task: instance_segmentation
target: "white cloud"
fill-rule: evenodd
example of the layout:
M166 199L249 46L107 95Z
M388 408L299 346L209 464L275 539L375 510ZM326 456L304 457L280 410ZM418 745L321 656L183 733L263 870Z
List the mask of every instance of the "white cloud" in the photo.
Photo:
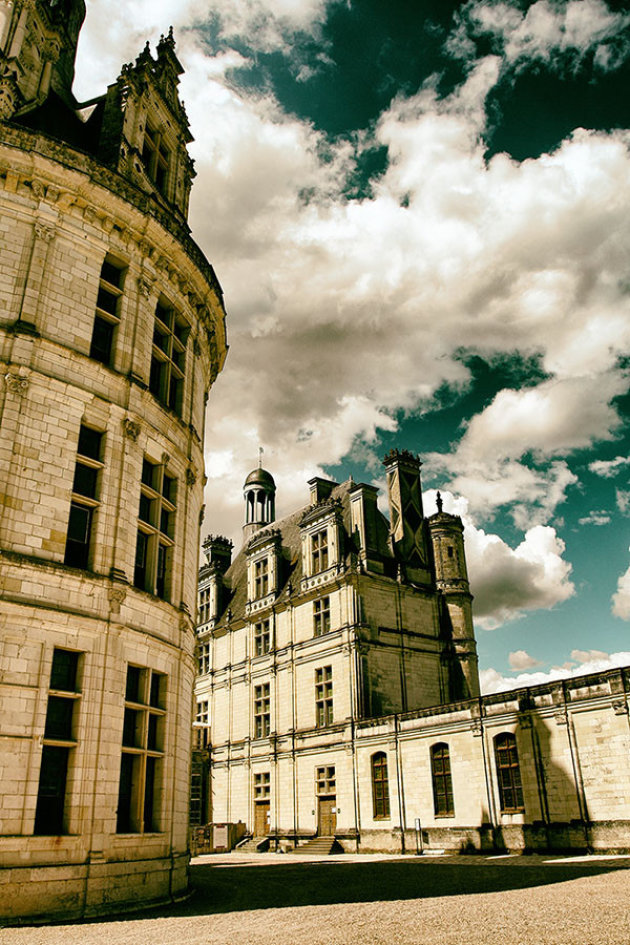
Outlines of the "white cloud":
M622 515L630 515L630 490L624 490L617 488L616 491L616 502L618 510L620 511Z
M470 55L471 47L463 41L465 36L490 34L499 42L507 64L518 68L539 59L551 65L559 55L568 54L573 65L578 65L589 51L594 51L596 66L605 71L618 66L628 54L629 40L622 34L630 22L629 15L611 11L603 0L567 0L561 4L549 0L538 0L521 13L514 5L504 2L489 3L476 1L464 6L462 23L458 32L459 55ZM450 46L452 54L457 54L458 46Z
M442 385L464 386L468 376L457 355L463 343L488 358L520 351L540 355L542 368L554 377L529 390L501 392L464 432L461 448L445 459L452 489L468 496L475 514L512 504L519 528L547 522L576 477L560 454L614 434L618 420L609 400L620 388L617 358L630 344L630 296L624 289L630 245L630 135L577 130L554 153L519 163L504 155L484 159L485 97L499 79L501 62L493 55L475 63L465 84L441 101L431 83L414 95L395 99L364 142L387 146L390 160L370 199L346 200L344 183L355 168L355 149L348 142L329 143L310 125L284 113L271 94L248 95L232 86L226 73L241 60L233 50L209 57L192 25L208 14L201 0L133 4L122 22L103 0L93 0L82 39L81 83L95 95L118 75L122 60L135 58L148 35L153 41L173 23L185 72L181 87L191 121L198 175L192 191L191 220L194 235L212 262L225 292L230 353L209 400L207 434L208 482L206 528L231 533L240 523L241 485L263 443L266 462L278 481L278 508L281 513L304 501L306 479L343 457L359 439L373 440L379 429L395 430L395 410L414 410ZM216 6L225 38L244 30L251 39L261 21L260 41L284 50L292 29L318 32L324 2L221 2ZM530 586L546 585L548 574L540 563ZM534 469L522 456L533 449L540 461Z
M611 522L611 516L604 510L596 511L598 510L591 510L588 515L579 519L579 525L586 525L603 526Z
M630 568L618 578L617 590L612 599L612 614L624 620L630 621Z
M526 611L552 608L572 596L576 590L570 579L572 567L563 557L565 545L552 527L539 525L528 529L519 545L514 550L496 534L489 534L477 526L469 512L467 499L453 496L449 491L442 491L444 510L461 515L465 528L466 557L471 588L474 595L475 626L488 630L493 630L508 622L523 616ZM435 491L427 490L424 513L431 514L435 503Z
M612 460L596 460L589 464L589 470L597 475L607 478L613 478L626 467L630 467L630 457L623 456L619 456Z
M553 667L548 672L520 673L514 677L506 676L492 668L480 671L481 692L486 694L539 685L567 678L605 671L609 669L630 665L630 652L625 651L608 654L601 651L584 651L574 650L571 655L578 665L569 663L561 667Z
M517 650L509 654L508 661L511 668L516 671L523 671L541 665L541 661L531 656L524 650Z

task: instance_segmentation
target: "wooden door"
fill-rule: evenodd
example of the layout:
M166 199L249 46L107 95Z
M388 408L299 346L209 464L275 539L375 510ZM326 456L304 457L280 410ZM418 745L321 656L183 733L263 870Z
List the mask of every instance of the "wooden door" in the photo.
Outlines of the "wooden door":
M336 796L318 797L318 836L329 837L333 837L336 830Z
M255 805L255 814L254 837L260 837L265 836L269 833L270 803L268 802L257 802Z

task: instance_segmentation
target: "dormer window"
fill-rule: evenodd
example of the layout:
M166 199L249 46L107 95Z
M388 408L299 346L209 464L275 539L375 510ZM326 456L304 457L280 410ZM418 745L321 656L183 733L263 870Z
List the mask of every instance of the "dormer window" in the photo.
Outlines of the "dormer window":
M311 554L312 572L314 573L326 570L329 565L328 542L328 533L326 528L311 535Z
M254 590L256 599L266 596L269 591L269 559L265 558L255 562L254 567Z
M161 193L166 196L170 155L164 143L161 132L153 128L148 122L145 128L141 158L147 175Z

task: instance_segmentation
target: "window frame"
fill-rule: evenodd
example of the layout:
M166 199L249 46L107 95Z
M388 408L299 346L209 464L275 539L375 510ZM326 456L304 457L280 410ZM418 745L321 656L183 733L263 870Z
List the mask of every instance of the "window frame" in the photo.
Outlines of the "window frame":
M386 752L380 751L372 754L370 761L370 767L372 791L373 815L373 820L387 820L391 818L390 798L389 791L388 760Z
M111 368L115 359L115 348L117 332L121 322L121 310L128 265L116 257L108 253L105 257L101 267L89 355L91 359ZM98 339L98 333L104 331L107 335L107 344L103 350L99 352ZM99 303L103 300L105 294L113 299L113 311ZM107 278L109 271L108 267L117 270L119 277L116 283Z
M328 531L328 526L319 529L310 535L311 569L312 574L320 573L327 570L330 566L330 547Z
M504 732L494 736L494 747L497 782L499 792L500 812L506 814L523 813L525 809L519 757L516 737L514 733ZM510 805L509 800L516 801Z
M432 745L430 749L430 760L435 817L451 817L455 815L453 788L450 760L450 750L448 744L444 742L439 742Z
M334 724L333 685L333 678L332 665L315 668L315 718L316 728L325 728Z
M268 654L272 650L271 641L271 622L270 618L264 618L253 624L253 652L254 658Z
M254 686L253 710L254 734L254 739L269 738L271 730L271 706L270 683L264 682Z
M93 537L95 513L100 507L100 494L102 483L102 475L105 465L101 458L103 454L106 433L83 422L80 424L75 463L64 554L64 564L84 570L90 570L93 554ZM88 433L98 435L98 457L82 450ZM77 525L77 516L84 516L84 541L71 537ZM81 483L81 475L86 477L86 484ZM85 485L84 490L79 492L80 485Z
M115 834L120 835L138 835L163 833L164 764L166 737L166 705L168 689L168 675L130 662L127 666L126 689L124 703L118 802ZM137 676L138 687L130 686L131 679Z
M166 463L155 463L144 455L141 479L133 586L166 601L170 601L172 592L174 535L176 528L177 505L173 498L173 492L176 500L179 483L177 478L167 473ZM167 527L164 531L165 514ZM147 472L150 467L151 473L149 478Z
M160 296L156 304L154 315L149 383L149 391L164 408L171 411L181 419L183 412L188 344L191 327L187 320L166 297ZM161 343L157 343L157 338L161 339Z
M313 611L314 637L322 636L331 631L330 604L330 595L319 598L316 598L313 603Z

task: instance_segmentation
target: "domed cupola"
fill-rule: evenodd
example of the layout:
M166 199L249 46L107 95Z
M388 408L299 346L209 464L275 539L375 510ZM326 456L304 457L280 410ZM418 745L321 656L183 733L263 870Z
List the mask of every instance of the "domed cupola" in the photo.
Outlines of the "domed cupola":
M276 489L274 480L271 474L260 466L248 474L244 486L244 495L246 508L244 530L244 544L251 538L256 531L272 523L275 519L275 497Z

